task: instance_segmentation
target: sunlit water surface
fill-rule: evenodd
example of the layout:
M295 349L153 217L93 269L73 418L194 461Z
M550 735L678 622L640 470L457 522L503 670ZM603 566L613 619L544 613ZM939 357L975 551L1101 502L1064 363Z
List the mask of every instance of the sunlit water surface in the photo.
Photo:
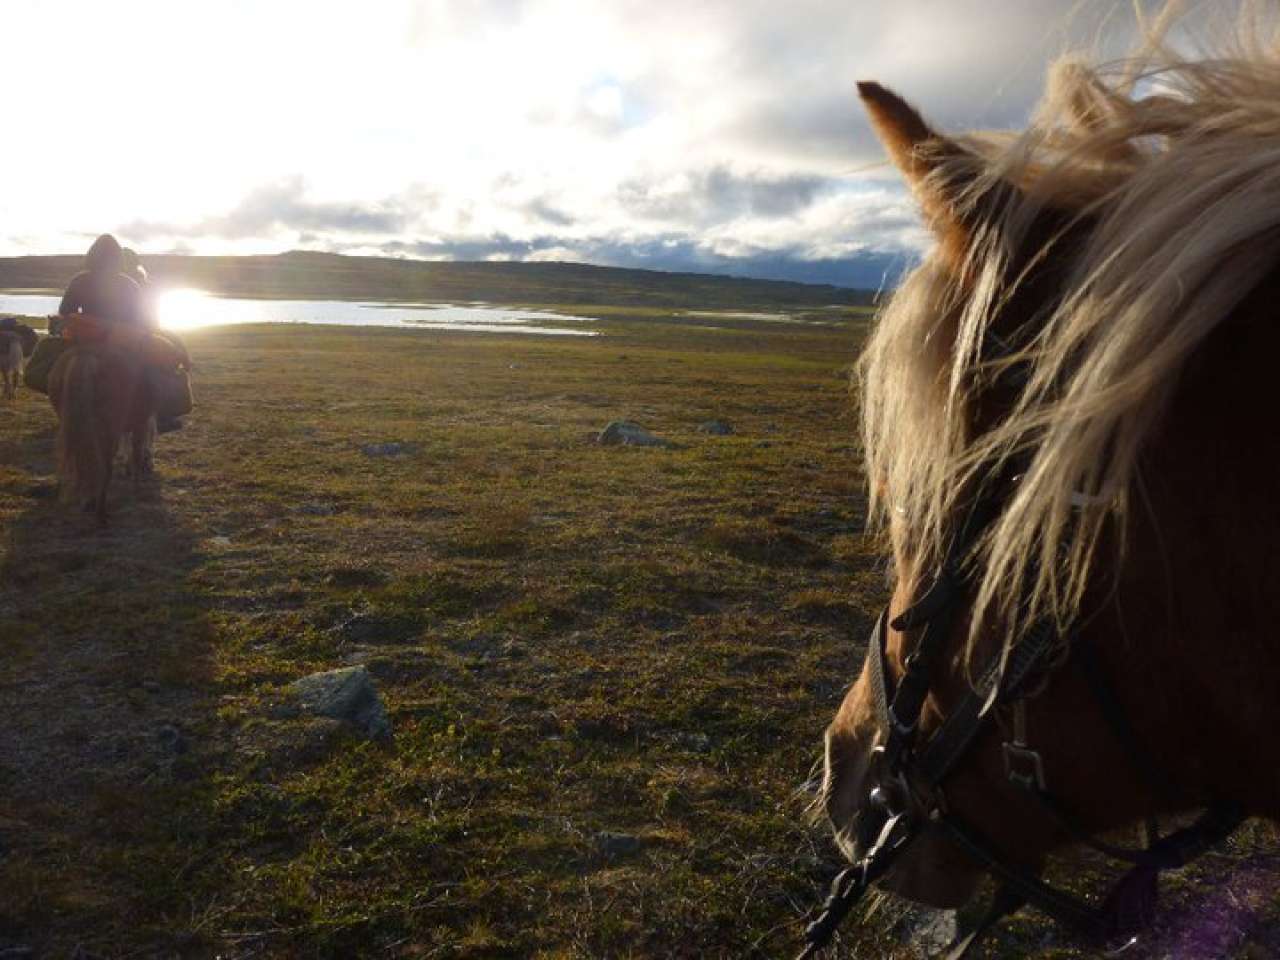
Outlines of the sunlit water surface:
M463 305L420 303L388 304L325 300L265 300L216 297L198 290L176 289L161 293L156 302L162 328L181 331L213 326L258 323L281 323L368 326L482 332L591 336L598 332L586 328L547 325L572 320L591 322L593 318L569 317L555 313L485 305ZM0 315L46 316L57 312L60 300L55 296L0 293Z

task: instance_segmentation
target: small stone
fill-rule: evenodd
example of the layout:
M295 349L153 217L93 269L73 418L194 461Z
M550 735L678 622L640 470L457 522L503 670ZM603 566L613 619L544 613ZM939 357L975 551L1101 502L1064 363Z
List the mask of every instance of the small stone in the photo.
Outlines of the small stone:
M697 428L698 432L704 433L717 436L723 436L732 435L734 432L732 425L725 421L712 419L699 424Z
M385 443L367 444L362 446L361 450L366 456L375 457L394 457L409 456L417 452L418 448L416 444L400 442L383 442Z
M642 842L640 838L634 835L610 832L605 831L597 834L595 839L597 850L604 856L609 858L629 856L639 852L642 846Z
M609 423L597 436L597 442L602 445L654 447L672 447L672 443L654 435L633 421L617 420Z
M184 754L188 748L188 743L179 729L173 725L164 725L156 731L157 740L165 751L174 756Z
M298 512L306 515L317 516L331 516L337 513L337 508L331 504L321 503L308 503L298 507Z
M958 932L956 911L950 910L938 910L921 907L912 907L899 924L899 936L909 947L913 954L923 960L938 955L955 941Z
M155 694L161 692L161 685L157 682L153 680L143 680L140 684L141 688L148 693Z
M367 668L363 664L309 675L294 682L289 689L300 709L305 713L349 722L371 740L389 739L392 732L390 721Z

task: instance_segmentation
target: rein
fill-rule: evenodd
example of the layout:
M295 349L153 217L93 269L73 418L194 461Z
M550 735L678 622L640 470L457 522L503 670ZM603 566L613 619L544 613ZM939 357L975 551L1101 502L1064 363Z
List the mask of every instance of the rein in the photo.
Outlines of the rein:
M1142 749L1093 649L1043 620L1028 628L1005 656L996 655L927 742L919 743L919 718L967 587L961 559L996 512L994 502L983 499L971 511L933 579L911 606L888 625L899 631L924 630L904 662L903 675L895 679L887 655L887 610L878 618L868 645L867 664L874 707L885 740L874 749L872 785L860 817L857 842L862 858L836 876L819 915L805 930L806 945L797 960L809 960L829 944L838 926L866 890L893 865L926 825L941 829L951 841L998 881L997 893L975 929L951 945L944 960L959 960L1002 918L1025 905L1034 906L1064 926L1097 943L1130 942L1154 920L1159 872L1183 866L1229 836L1244 818L1234 804L1215 804L1187 827L1160 838L1153 817L1148 820L1146 849L1122 848L1094 838L1047 789L1043 757L1026 742L1026 702L1065 661L1063 651L1080 666L1104 719L1149 793L1154 795L1165 782ZM1069 837L1130 866L1099 906L1046 884L1037 874L1010 863L982 833L946 807L945 781L988 726L996 705L1011 709L1014 733L1002 743L1006 781L1030 794Z

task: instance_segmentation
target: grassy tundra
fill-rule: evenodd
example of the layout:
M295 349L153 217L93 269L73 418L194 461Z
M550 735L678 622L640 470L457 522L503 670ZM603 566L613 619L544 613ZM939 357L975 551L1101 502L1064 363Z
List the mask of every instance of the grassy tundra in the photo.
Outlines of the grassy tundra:
M185 431L159 441L159 480L132 497L119 485L112 528L101 534L51 499L53 417L45 399L27 392L0 413L0 947L29 945L39 957L784 957L818 888L838 867L824 829L806 825L802 792L824 726L860 659L867 626L884 596L884 566L862 535L862 481L846 376L867 316L853 310L810 326L709 318L699 324L637 309L613 309L593 339L284 327L223 328L192 334L199 407ZM282 687L305 673L365 663L385 699L396 733L391 745L370 744L280 710ZM680 445L674 449L599 448L592 437L611 418L630 417ZM848 930L840 956L891 956L887 921ZM1044 926L1024 920L1003 938L1011 956L1043 944ZM709 437L694 428L713 416L733 423L734 436ZM369 456L364 445L402 443L398 456Z
M858 320L819 326L709 320L700 325L615 310L595 339L255 327L193 333L199 407L187 429L158 443L159 480L134 499L119 484L112 528L102 536L50 499L53 416L44 398L25 391L18 405L0 407L3 667L0 723L0 938L64 956L80 945L96 955L461 956L741 955L775 927L774 953L833 865L822 831L805 827L798 788L809 774L818 734L849 672L884 576L860 539L860 483L845 369L857 346ZM273 710L280 688L300 675L355 662L368 665L396 728L393 746L368 745ZM593 433L625 416L682 445L677 449L598 448ZM715 416L732 422L735 436L700 435L696 424ZM402 442L408 454L369 457L362 445ZM639 850L611 851L607 833L637 837Z

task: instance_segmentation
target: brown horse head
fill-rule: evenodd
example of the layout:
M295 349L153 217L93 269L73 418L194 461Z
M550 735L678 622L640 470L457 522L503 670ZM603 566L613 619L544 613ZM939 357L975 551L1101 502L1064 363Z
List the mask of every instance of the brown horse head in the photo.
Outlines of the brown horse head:
M1033 878L1054 851L1157 815L1181 815L1205 808L1280 818L1280 747L1257 734L1280 724L1280 647L1272 639L1280 608L1280 568L1269 558L1280 538L1280 512L1273 507L1280 437L1268 424L1280 332L1272 307L1280 279L1280 48L1192 62L1154 41L1124 75L1161 75L1177 95L1138 99L1123 77L1073 64L1059 68L1033 125L1020 135L942 136L902 99L874 83L859 86L874 128L918 199L938 243L884 309L860 364L864 442L874 515L888 535L896 583L883 627L826 734L823 802L844 853L857 860L874 844L885 806L917 826L880 885L924 903L953 908L967 900L994 861ZM919 707L899 718L885 706L923 676ZM953 756L947 742L969 709L977 718Z

